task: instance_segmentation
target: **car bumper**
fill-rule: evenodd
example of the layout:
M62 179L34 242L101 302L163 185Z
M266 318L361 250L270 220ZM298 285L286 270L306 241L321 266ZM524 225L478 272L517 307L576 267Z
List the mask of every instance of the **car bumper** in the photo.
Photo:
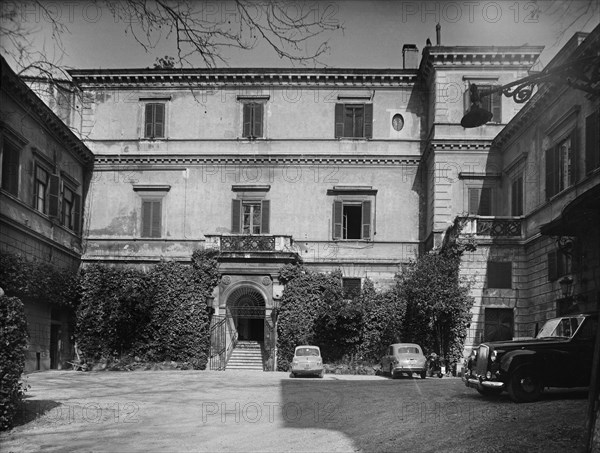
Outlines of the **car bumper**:
M483 380L473 377L462 376L463 381L467 387L478 389L504 389L505 386L503 382L499 381L495 381Z
M393 373L420 373L426 371L425 367L406 365L399 365L394 367L393 368Z
M291 372L292 372L298 375L306 375L319 374L323 372L323 368L321 367L318 368L314 367L307 369L304 367L292 367Z

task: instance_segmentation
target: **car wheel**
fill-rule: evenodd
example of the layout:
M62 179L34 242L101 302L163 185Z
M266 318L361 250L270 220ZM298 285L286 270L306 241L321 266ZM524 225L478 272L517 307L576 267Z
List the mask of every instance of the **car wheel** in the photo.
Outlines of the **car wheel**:
M421 379L426 379L426 371L424 370L420 372L420 375Z
M492 388L477 388L477 391L483 396L488 397L497 396L501 394L502 393L502 389Z
M508 382L508 392L511 400L518 403L523 402L531 402L536 401L540 398L543 388L542 382L535 372L533 367L529 365L523 365L514 369L510 374Z

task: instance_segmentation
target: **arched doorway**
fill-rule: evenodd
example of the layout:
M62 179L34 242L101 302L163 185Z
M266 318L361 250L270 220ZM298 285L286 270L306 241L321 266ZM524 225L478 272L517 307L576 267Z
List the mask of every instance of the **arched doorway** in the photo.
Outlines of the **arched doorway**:
M227 299L227 314L232 317L236 327L238 340L245 341L255 341L264 342L265 329L265 300L262 294L257 290L249 286L242 286L231 293Z

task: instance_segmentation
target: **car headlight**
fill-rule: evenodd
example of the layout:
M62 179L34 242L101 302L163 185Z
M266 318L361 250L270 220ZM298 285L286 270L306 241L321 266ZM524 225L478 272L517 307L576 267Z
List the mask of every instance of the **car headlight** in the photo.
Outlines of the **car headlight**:
M494 350L491 352L490 359L493 363L494 362L498 359L497 358L498 355L496 350Z

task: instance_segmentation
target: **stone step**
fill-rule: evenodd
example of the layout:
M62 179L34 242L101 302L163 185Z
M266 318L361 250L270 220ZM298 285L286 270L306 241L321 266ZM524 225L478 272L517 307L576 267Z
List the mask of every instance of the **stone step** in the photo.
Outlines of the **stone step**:
M263 363L262 358L261 345L259 342L251 341L239 341L232 353L226 365L226 369L234 369L257 370L263 371Z

